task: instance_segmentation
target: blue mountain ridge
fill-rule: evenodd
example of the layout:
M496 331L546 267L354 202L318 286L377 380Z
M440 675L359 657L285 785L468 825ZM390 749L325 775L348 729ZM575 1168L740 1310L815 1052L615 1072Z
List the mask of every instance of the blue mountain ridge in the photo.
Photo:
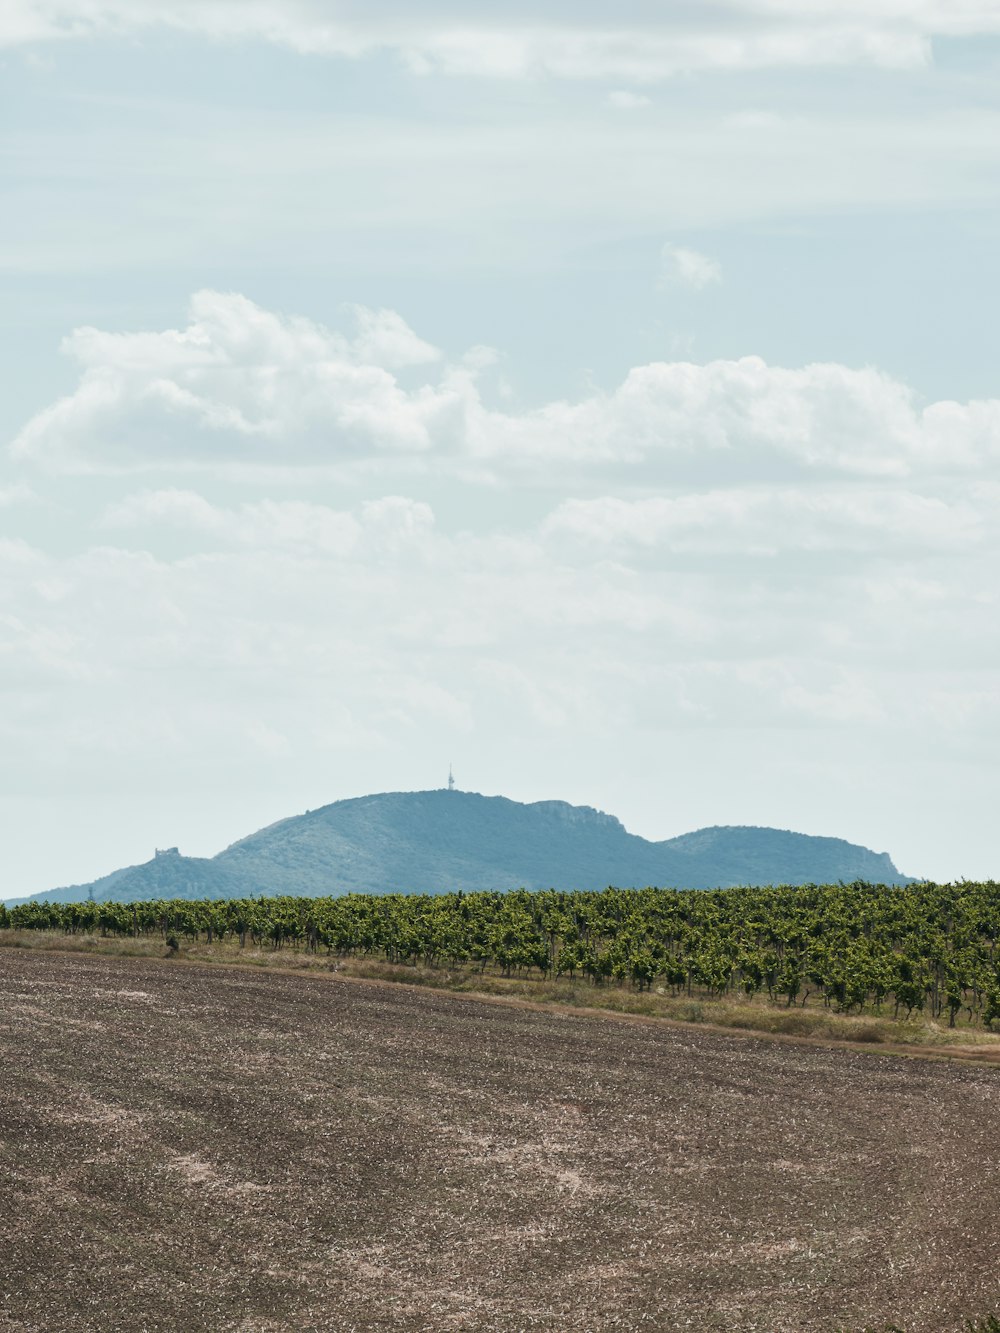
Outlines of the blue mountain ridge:
M615 816L556 800L525 804L502 797L442 789L426 791L382 793L344 800L276 822L240 840L212 858L187 857L172 849L143 864L117 870L95 881L32 895L36 901L133 901L155 898L217 898L287 894L309 896L355 892L430 892L555 888L564 890L654 886L696 889L737 885L851 882L908 883L889 856L843 840L763 827L716 826L657 842L629 833Z

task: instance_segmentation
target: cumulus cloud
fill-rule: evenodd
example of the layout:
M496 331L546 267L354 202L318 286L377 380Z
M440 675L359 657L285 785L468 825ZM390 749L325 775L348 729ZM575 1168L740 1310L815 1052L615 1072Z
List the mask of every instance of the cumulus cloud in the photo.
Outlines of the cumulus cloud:
M356 321L357 333L349 347L356 360L387 368L398 368L423 365L441 360L441 352L436 348L418 337L397 312L383 309L374 310L358 305L348 306Z
M272 0L150 0L7 0L0 21L0 44L124 34L159 25L218 39L254 39L277 43L299 51L352 58L390 50L413 71L509 78L540 76L647 83L692 70L868 63L889 68L913 68L930 59L929 39L938 34L968 35L1000 31L996 6L985 0L914 4L897 0L841 5L824 0L730 0L701 17L692 8L664 6L640 20L598 21L585 9L510 4L499 21L494 6L455 5L442 0L415 9L389 0L339 4L334 11L320 0L302 0L294 6Z
M210 463L215 452L248 461L301 456L307 443L327 458L351 456L360 450L421 451L447 435L449 417L458 396L446 383L409 393L401 389L392 371L437 360L437 351L415 335L397 313L351 307L358 331L353 339L305 319L269 313L240 295L204 291L193 296L188 327L156 333L115 334L82 327L65 340L62 350L81 366L78 390L36 415L13 443L14 456L36 458L57 467L85 470L105 464L127 470L163 458Z
M976 473L1000 454L1000 400L919 404L909 387L876 370L822 362L794 369L769 365L757 356L705 363L659 362L633 368L615 390L517 412L500 410L486 399L480 377L496 358L482 348L449 363L392 312L355 310L353 338L303 318L270 313L241 295L202 291L193 298L187 327L156 332L113 333L81 328L65 339L64 350L81 368L77 388L30 419L11 444L13 458L63 472L125 472L156 468L404 466L458 477L523 481L619 476L636 483L678 484L722 476L732 481L837 475L877 478Z
M722 282L722 270L719 262L693 249L678 246L668 242L661 249L659 279L660 286L680 285L699 290Z

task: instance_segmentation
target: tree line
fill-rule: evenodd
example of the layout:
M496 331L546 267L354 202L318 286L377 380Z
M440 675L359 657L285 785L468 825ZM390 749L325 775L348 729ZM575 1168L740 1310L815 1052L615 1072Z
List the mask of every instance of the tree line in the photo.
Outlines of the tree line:
M819 1001L842 1012L882 1012L889 1005L896 1017L926 1012L954 1026L959 1015L986 1026L1000 1021L1000 884L991 882L889 886L865 883L687 891L655 888L593 892L530 891L258 898L192 901L28 903L0 911L0 928L216 942L230 941L260 948L293 948L437 967L471 966L512 975L583 979L594 985L616 985L722 998L765 996L789 1006Z

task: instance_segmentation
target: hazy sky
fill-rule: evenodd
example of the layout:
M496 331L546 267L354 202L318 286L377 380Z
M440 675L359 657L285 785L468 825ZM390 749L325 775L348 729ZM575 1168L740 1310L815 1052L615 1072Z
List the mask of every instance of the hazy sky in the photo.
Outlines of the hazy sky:
M86 880L172 844L204 856L270 820L369 791L443 786L451 760L460 787L522 799L559 798L604 808L650 838L716 823L765 824L845 837L890 852L903 871L945 877L1000 875L995 834L1000 717L1000 247L1000 4L995 0L444 0L6 0L0 9L0 748L3 897Z

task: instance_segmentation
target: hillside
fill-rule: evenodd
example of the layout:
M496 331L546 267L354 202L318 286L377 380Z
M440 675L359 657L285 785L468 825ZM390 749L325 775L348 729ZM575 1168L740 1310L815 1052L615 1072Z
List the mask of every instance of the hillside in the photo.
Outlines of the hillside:
M242 839L212 858L190 858L173 851L158 853L150 862L116 871L100 879L34 896L51 900L133 901L158 897L193 898L285 894L506 889L514 887L571 889L650 885L697 888L750 884L853 881L906 882L888 856L842 840L756 827L714 827L657 842L629 833L615 816L554 800L528 804L469 792L434 790L378 794L345 800L277 822Z

